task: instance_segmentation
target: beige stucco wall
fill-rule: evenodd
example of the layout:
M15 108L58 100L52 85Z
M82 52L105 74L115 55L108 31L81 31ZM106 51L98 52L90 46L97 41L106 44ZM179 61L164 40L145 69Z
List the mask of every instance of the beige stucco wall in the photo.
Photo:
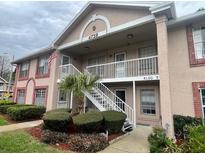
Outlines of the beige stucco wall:
M203 66L199 67L190 67L189 60L189 56L187 42L186 32L186 28L184 27L178 27L180 28L171 29L168 31L169 47L169 65L171 88L171 93L173 112L174 114L178 114L194 116L195 115L194 110L193 98L192 87L192 82L204 81L205 79L205 73L204 68Z
M136 95L135 93L136 99L135 97L136 101L136 109L135 107L136 113L136 121L138 124L142 124L155 126L159 126L161 125L160 120L160 111L159 92L159 82L135 82L136 90L135 89ZM156 115L146 115L141 113L140 110L140 90L143 89L153 89L155 90L156 102ZM107 83L106 85L111 91L115 93L116 90L125 90L125 96L126 96L125 100L127 104L133 108L133 82L119 82L117 83Z
M106 7L108 8L101 7L97 7L85 16L83 20L81 20L78 24L71 32L72 33L67 34L68 37L63 40L60 44L61 45L74 41L79 39L80 37L81 30L82 30L84 25L91 19L93 15L100 15L104 16L109 20L111 28L112 27L119 25L124 24L128 22L145 16L150 15L150 11L141 9L130 9L120 8L116 8ZM96 22L96 27L98 30L98 32L102 30L104 30L105 24L104 22ZM86 31L86 36L91 34L93 33L91 27L91 25L88 29L89 33L87 32Z

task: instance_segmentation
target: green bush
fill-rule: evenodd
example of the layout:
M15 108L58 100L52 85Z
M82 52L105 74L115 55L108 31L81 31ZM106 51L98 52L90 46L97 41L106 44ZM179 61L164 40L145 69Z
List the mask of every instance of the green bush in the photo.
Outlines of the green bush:
M74 135L70 135L69 140L70 149L73 151L81 153L94 153L102 150L106 148L109 144L105 137L98 134L72 134Z
M7 109L7 113L10 117L12 119L17 121L21 120L25 120L34 119L41 118L43 114L44 114L46 110L45 107L41 106L29 105L14 105L16 106L11 106Z
M176 115L173 116L174 122L174 126L175 136L178 138L185 138L183 137L187 134L186 131L185 126L192 126L201 125L202 123L201 119L199 118L192 117L188 116Z
M72 123L72 118L70 114L66 109L66 111L61 109L57 110L53 110L45 113L44 117L43 115L44 126L45 128L50 130L53 131L64 132L68 132L68 127L69 123Z
M64 143L66 143L68 140L68 134L66 133L51 131L47 129L45 130L43 130L41 138L41 141L48 144Z
M52 112L66 112L71 113L71 109L67 108L59 108L61 109L56 109L48 111L47 113Z
M76 126L78 132L88 133L97 132L99 131L102 126L103 118L102 114L100 113L102 112L86 112L88 113L81 114L73 117L73 121L75 126Z
M201 153L205 152L205 126L191 126L193 127L189 127L188 132L188 136L186 144L186 150L185 152L197 153Z
M109 133L116 133L120 132L127 117L126 114L122 113L123 112L111 111L106 111L102 112L102 113L104 120L104 124Z
M171 139L167 138L164 130L160 128L154 128L153 131L153 133L148 136L148 141L150 145L150 152L153 153L160 153L164 152L167 153L171 153L182 152L181 148L176 145Z
M14 101L6 100L0 100L0 106L5 105L15 105L17 103L12 102Z

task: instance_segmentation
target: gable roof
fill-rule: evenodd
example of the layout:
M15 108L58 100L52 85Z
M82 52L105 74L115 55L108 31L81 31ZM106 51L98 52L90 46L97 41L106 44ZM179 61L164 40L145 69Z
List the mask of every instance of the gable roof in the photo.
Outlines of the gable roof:
M57 37L54 41L53 40L52 46L58 46L62 39L63 40L67 35L65 34L68 34L82 18L86 16L86 14L90 11L95 7L101 6L101 7L105 6L106 7L114 7L121 8L119 7L126 8L138 8L150 10L148 9L150 8L163 3L165 2L151 2L147 1L141 2L143 1L139 2L105 2L88 2L82 9L70 22L66 27Z

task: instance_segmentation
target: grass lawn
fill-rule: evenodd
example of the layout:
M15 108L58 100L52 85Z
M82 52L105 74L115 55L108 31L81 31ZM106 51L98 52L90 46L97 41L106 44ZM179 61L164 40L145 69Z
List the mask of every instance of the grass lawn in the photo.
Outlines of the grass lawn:
M7 121L0 116L0 126L7 125L9 123Z
M37 153L51 153L62 152L53 147L50 146L43 143L41 143L37 140L35 139L27 133L23 131L13 131L11 132L1 133L0 136L0 153Z

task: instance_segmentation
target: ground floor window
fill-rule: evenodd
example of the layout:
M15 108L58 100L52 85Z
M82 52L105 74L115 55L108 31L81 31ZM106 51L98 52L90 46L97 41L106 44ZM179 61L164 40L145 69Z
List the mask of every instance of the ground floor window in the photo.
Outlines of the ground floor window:
M46 89L44 88L42 89L36 89L35 92L35 105L43 106L45 104L46 100Z
M58 108L65 108L69 107L69 102L68 104L69 97L68 93L62 90L59 90L58 96L57 107Z
M200 91L201 95L201 99L202 111L203 112L202 115L203 113L203 118L205 118L205 89L201 89Z
M115 90L116 95L123 101L125 102L126 100L126 95L125 90ZM123 104L120 100L119 102L119 99L116 98L116 104L123 110L125 110L124 102Z
M24 104L25 102L25 89L19 89L17 92L17 103L20 104Z
M155 115L156 113L156 107L155 90L153 89L141 89L140 93L141 101L140 105L141 109L140 109L142 114L151 115Z

